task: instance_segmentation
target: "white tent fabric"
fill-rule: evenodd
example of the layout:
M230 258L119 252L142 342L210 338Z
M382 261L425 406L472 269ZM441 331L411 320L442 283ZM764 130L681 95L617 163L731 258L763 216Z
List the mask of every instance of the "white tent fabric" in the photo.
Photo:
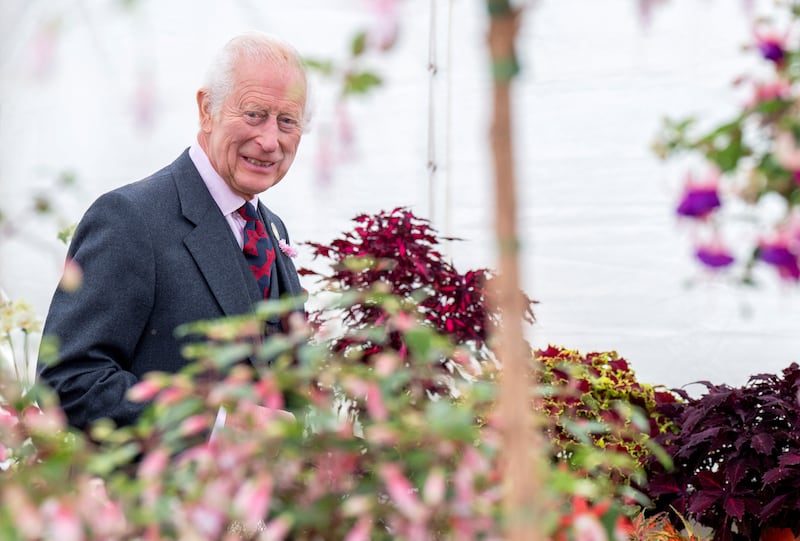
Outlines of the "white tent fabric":
M540 302L530 338L537 345L555 344L587 352L614 349L629 360L642 381L676 387L698 380L741 385L751 373L776 372L799 358L800 293L764 272L764 286L749 291L708 277L691 262L688 231L677 222L673 210L685 164L660 164L649 149L663 117L695 114L709 122L731 115L743 98L729 83L754 63L739 47L751 36L751 17L773 6L772 2L672 0L542 0L529 4L519 42L522 71L515 92L520 227L525 290ZM194 95L209 56L233 33L254 27L290 39L305 56L344 60L351 35L372 23L367 0L226 1L192 0L122 2L109 0L54 3L7 0L0 7L0 207L20 231L0 238L0 284L11 296L28 298L43 315L60 271L65 248L55 240L56 224L34 227L25 205L42 190L53 197L66 221L76 221L93 198L112 187L143 177L171 160L193 140L196 128ZM284 217L295 241L327 241L350 226L353 215L404 205L431 219L440 232L465 239L448 247L458 269L494 267L492 177L488 140L490 83L484 42L486 15L482 1L443 1L402 0L401 34L394 50L365 59L385 80L385 85L365 98L347 102L353 141L344 145L334 83L315 81L315 123L303 141L295 166L282 184L263 195L267 204ZM79 190L53 189L53 179L66 170L77 175ZM334 160L329 179L322 181L317 167L323 150ZM431 31L438 72L430 79ZM431 187L428 162L433 149L437 167ZM299 265L309 265L308 250L301 250ZM653 8L645 20L640 9Z

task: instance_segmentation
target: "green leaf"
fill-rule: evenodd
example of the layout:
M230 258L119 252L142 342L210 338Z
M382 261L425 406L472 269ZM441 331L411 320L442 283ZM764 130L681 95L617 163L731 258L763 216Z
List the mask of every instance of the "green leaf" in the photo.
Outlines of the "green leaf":
M356 34L353 38L351 45L351 52L354 57L357 57L363 54L366 48L366 40L367 36L366 32L363 31Z
M475 427L474 418L471 411L445 399L429 403L426 412L426 419L430 428L439 435L448 440L470 441L474 439L475 435Z
M742 138L742 132L738 125L728 130L721 131L713 138L712 147L706 152L707 158L717 164L722 172L729 172L735 170L740 159L749 153L749 149L744 146Z
M107 449L103 452L92 455L87 466L90 473L103 477L107 476L113 471L121 466L131 463L141 450L139 444L135 443L128 443L128 444Z
M326 76L330 76L334 72L335 68L333 62L329 60L322 60L310 58L304 58L303 60L304 64L308 69L317 71Z
M63 244L68 244L71 239L74 235L77 226L76 222L64 228L58 232L58 238Z
M430 330L423 327L417 327L407 331L404 337L407 344L412 354L416 359L423 360L429 358L433 345L433 338Z
M361 94L365 94L374 87L382 84L381 78L377 75L369 71L365 71L357 73L348 73L346 77L343 92L346 95Z

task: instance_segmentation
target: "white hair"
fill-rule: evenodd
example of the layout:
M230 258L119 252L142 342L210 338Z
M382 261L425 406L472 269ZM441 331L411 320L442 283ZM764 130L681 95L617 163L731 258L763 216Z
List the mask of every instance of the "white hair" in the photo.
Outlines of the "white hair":
M304 113L303 123L304 129L310 120L310 116L308 79L302 57L294 47L284 40L266 33L251 31L236 36L226 43L209 66L203 87L208 97L211 113L216 117L221 110L223 102L233 89L235 67L241 60L268 63L278 68L293 69L300 75L303 107Z

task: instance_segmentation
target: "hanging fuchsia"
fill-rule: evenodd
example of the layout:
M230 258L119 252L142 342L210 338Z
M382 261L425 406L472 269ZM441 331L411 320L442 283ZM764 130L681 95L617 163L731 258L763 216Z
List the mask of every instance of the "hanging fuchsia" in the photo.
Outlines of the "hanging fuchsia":
M751 285L762 277L759 268L775 270L779 279L794 283L800 282L800 241L797 234L800 217L800 120L797 115L796 104L800 98L800 54L793 30L800 19L800 12L789 7L789 25L777 29L764 20L757 22L749 50L757 55L766 69L738 77L736 83L753 85L734 117L697 134L695 119L667 120L654 148L663 159L687 152L704 161L711 172L697 176L692 172L687 175L676 209L677 215L692 222L691 235L695 245L694 256L704 268L715 270L727 269L725 275Z
M719 172L715 170L710 173L705 177L699 179L691 173L687 174L683 195L676 211L679 215L693 218L704 219L713 211L721 206L721 202L718 194L719 178Z

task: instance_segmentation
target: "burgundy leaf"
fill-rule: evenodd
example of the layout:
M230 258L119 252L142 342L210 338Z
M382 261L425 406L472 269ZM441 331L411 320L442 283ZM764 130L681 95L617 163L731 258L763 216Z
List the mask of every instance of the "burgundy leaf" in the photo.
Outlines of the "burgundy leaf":
M770 454L774 447L774 439L772 435L768 433L759 433L754 436L750 439L752 447L756 451L761 454Z
M743 500L737 498L729 497L724 500L723 508L728 515L734 517L738 520L742 520L745 510L745 506Z

